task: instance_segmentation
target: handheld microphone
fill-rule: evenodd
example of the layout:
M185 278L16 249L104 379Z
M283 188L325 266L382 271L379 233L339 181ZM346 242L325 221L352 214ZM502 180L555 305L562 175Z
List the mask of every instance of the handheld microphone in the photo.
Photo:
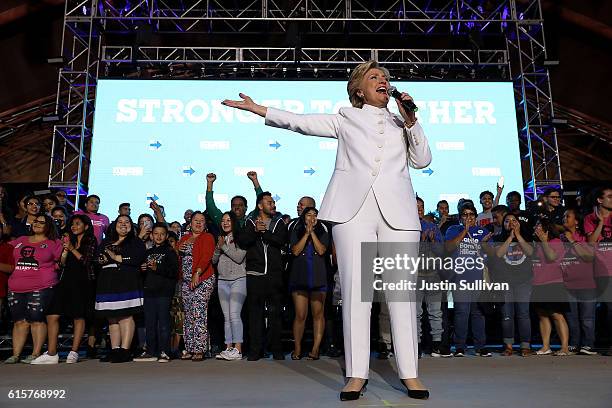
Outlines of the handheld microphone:
M406 111L411 112L416 112L418 111L418 107L416 106L412 100L401 100L401 93L399 92L395 86L390 86L387 91L388 95L394 98L399 99L402 106Z

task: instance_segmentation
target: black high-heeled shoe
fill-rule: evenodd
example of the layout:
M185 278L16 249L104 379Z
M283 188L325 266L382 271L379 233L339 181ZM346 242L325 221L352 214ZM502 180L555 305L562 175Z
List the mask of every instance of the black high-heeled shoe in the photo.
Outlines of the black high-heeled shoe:
M402 384L406 388L407 392L407 394L410 398L417 399L428 399L430 395L428 390L413 390L409 389L407 385L405 384L403 380L400 380Z
M359 391L342 391L340 394L340 400L343 401L347 401L356 400L360 398L365 392L366 390L366 386L368 383L368 379L366 379L362 387Z

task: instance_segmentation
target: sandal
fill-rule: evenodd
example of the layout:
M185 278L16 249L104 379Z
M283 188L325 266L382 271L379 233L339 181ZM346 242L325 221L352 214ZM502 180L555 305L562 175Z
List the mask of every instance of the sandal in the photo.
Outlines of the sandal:
M191 360L193 357L194 356L190 353L186 351L183 351L181 356L180 359L183 360Z
M192 358L191 360L194 362L199 362L204 360L204 354L202 353L195 353Z
M319 360L320 357L319 354L315 355L311 354L313 353L308 353L307 358L305 359L309 360L313 360L311 361L318 360Z
M291 360L301 360L302 357L301 356L296 354L294 350L291 354Z
M553 354L552 350L550 349L545 350L541 349L541 350L536 351L536 355L549 355Z

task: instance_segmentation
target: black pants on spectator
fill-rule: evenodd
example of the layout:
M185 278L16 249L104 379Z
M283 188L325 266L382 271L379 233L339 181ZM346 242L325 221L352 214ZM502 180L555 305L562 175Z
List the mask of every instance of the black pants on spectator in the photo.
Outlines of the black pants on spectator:
M168 354L170 351L170 313L171 297L144 297L144 309L146 332L146 341L148 353L157 357L163 351Z
M269 348L272 353L277 353L282 352L281 339L281 306L282 294L280 285L275 285L268 276L259 276L247 275L247 301L249 316L249 336L250 342L249 351L249 355L259 355L263 354L265 325L264 319L265 309L267 304L267 326L268 342Z

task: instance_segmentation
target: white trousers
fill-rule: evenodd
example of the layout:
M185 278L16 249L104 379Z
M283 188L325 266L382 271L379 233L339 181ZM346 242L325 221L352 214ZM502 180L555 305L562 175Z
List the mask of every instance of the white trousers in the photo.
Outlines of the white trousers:
M391 243L396 242L419 242L421 232L392 229L384 219L371 189L367 197L356 215L346 223L336 224L333 229L333 238L335 243L342 295L343 323L346 370L346 376L367 379L369 375L370 345L370 331L371 301L362 302L361 242ZM400 379L417 378L418 349L416 320L416 304L412 302L390 302L388 303L395 354ZM378 257L395 257L395 252L392 245L378 245ZM416 281L416 274L407 276L407 279ZM367 284L367 279L362 280Z

